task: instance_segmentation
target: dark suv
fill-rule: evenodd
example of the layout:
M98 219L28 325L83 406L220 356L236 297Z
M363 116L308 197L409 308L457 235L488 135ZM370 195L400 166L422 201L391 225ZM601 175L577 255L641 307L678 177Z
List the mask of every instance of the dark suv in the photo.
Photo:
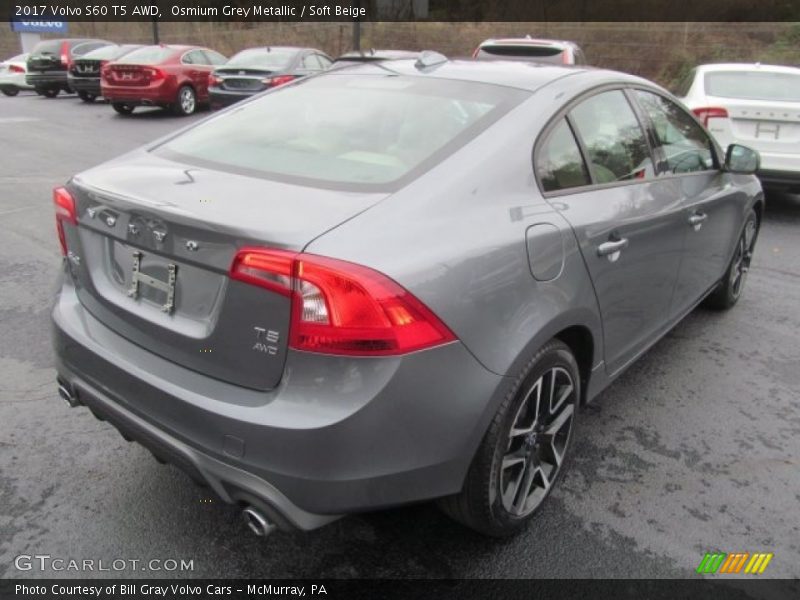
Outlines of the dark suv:
M52 39L42 41L34 47L28 58L26 82L34 87L37 93L51 98L57 96L61 90L70 93L74 91L69 87L68 73L75 59L79 58L93 50L112 44L112 42L95 39Z
M116 60L133 51L142 47L142 45L127 44L129 45L110 45L102 47L87 53L82 57L73 61L68 73L68 87L77 92L83 102L92 103L101 93L101 70L108 63Z

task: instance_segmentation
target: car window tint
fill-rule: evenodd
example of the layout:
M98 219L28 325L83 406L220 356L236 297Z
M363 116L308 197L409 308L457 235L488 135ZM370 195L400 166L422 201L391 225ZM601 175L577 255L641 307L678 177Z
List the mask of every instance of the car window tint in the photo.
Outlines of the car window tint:
M800 102L800 71L792 73L761 71L719 71L706 73L704 80L705 92L711 96L742 99L793 102Z
M115 61L119 64L132 64L149 65L158 64L165 61L177 52L170 47L150 46L134 50Z
M583 141L595 183L606 183L646 178L655 174L649 148L643 131L634 112L622 91L615 90L598 94L584 101L573 109L570 114L572 121Z
M182 160L197 161L220 168L312 184L316 182L338 183L345 189L357 189L361 186L384 186L400 179L418 169L426 169L459 148L529 94L520 90L480 83L433 78L342 74L302 80L278 93L268 94L185 132L163 144L160 150L180 155Z
M198 65L207 64L207 60L205 56L201 51L196 50L186 53L181 61L185 64L196 64Z
M636 95L639 103L652 122L662 159L666 162L667 171L671 173L682 173L708 170L714 168L711 140L701 126L681 108L673 102L659 95L653 93L637 90Z
M537 155L535 168L542 186L545 191L561 190L590 184L589 174L574 136L566 120L562 119L551 131Z
M326 57L321 55L316 55L317 58L320 64L323 69L327 69L332 63L332 61Z

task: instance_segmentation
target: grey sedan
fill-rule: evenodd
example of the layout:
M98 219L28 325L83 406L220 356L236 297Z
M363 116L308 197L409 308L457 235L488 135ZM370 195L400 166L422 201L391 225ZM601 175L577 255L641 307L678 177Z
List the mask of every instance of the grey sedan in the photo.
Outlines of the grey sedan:
M666 91L643 79L610 71L504 62L452 61L427 53L417 59L342 68L265 93L155 143L75 176L53 196L64 258L62 284L52 312L60 396L72 406L81 405L211 488L223 501L239 505L252 531L262 536L277 528L313 529L346 514L435 499L450 516L487 535L513 535L535 514L565 469L578 411L699 303L725 310L741 297L765 202L757 179L758 153L740 145L721 150L695 118Z

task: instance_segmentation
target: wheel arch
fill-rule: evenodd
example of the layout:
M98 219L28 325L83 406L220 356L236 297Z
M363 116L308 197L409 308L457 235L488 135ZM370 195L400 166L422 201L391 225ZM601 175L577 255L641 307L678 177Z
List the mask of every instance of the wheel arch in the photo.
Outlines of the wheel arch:
M581 396L580 400L581 404L586 404L588 389L594 363L595 347L595 341L591 331L586 325L573 325L560 331L553 336L553 339L557 339L567 345L575 358L578 364L581 383Z

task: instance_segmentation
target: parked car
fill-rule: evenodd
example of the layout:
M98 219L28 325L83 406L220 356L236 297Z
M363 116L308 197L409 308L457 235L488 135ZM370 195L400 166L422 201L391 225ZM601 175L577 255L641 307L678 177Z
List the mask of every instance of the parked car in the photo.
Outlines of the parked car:
M170 109L180 116L194 113L199 104L209 104L208 81L209 75L215 67L225 63L227 59L216 51L196 46L162 44L143 47L133 51L106 65L101 72L101 93L112 105L115 111L122 115L130 115L137 106L158 106Z
M28 54L24 53L8 59L0 64L0 92L7 96L16 96L22 90L31 90L34 88L26 82L26 65Z
M304 76L318 73L328 68L332 62L329 56L317 49L282 46L273 46L247 49L236 54L222 66L215 69L209 78L209 89L212 107L220 107L229 105L267 89L279 86Z
M87 53L81 58L74 60L68 74L68 86L77 92L79 97L85 102L90 103L102 94L101 89L101 70L107 63L117 60L123 56L144 46L135 44L118 45L114 44L102 47Z
M224 501L242 506L250 529L262 536L277 527L312 529L345 514L438 498L447 514L485 534L501 536L519 531L541 505L564 470L579 406L591 400L700 302L728 309L741 297L764 206L755 151L735 144L724 153L674 96L644 79L621 73L500 62L450 61L423 53L417 61L393 61L391 78L379 62L326 72L263 95L158 142L81 173L53 192L64 263L61 286L52 311L59 393L71 406L81 405L211 487Z
M73 92L69 85L68 74L74 60L93 50L113 44L104 40L82 39L50 39L39 42L33 49L28 57L26 82L32 86L38 94L51 98L57 96L62 91L69 93Z
M361 51L351 51L343 54L334 60L334 64L336 65L379 61L413 59L419 58L420 53L415 51L401 50L370 49Z
M583 51L575 42L544 39L535 39L528 36L524 38L513 38L491 39L482 42L474 51L473 58L477 60L509 60L576 65L586 64L586 59Z
M732 63L700 65L691 71L681 84L677 92L723 147L733 143L746 144L758 150L761 157L761 166L758 174L765 187L790 191L796 193L800 192L800 69L795 67Z

